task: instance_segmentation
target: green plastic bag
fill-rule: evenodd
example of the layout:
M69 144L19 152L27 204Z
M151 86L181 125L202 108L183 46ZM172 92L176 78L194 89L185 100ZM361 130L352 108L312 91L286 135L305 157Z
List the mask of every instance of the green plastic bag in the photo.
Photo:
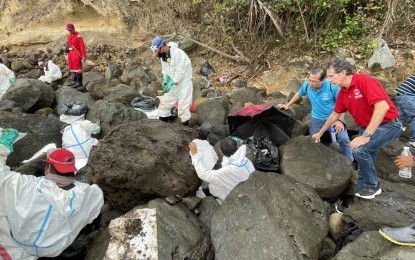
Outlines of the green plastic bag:
M163 77L162 85L163 91L164 92L166 93L170 91L174 84L173 78L172 80L166 73Z
M10 150L10 152L13 152L13 144L17 138L18 136L18 132L16 129L10 128L8 129L4 129L0 132L2 132L2 135L0 139L0 144L2 144Z

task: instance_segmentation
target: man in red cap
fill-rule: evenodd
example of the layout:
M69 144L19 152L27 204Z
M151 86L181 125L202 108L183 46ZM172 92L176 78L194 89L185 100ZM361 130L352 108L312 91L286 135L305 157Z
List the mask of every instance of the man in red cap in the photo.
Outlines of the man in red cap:
M45 177L37 177L30 175L26 175L11 171L4 163L18 135L8 136L4 141L1 137L0 148L0 184L0 259L36 259L40 257L54 257L60 255L64 249L71 245L83 227L92 222L99 214L104 201L102 191L98 186L79 182L74 180L74 175L77 170L75 166L75 158L72 152L65 149L55 149L48 152L46 160Z
M85 45L82 36L77 32L76 32L73 24L70 23L66 25L66 30L70 33L67 37L68 66L72 76L73 82L68 85L74 88L79 88L81 91L83 88L82 62L86 57Z

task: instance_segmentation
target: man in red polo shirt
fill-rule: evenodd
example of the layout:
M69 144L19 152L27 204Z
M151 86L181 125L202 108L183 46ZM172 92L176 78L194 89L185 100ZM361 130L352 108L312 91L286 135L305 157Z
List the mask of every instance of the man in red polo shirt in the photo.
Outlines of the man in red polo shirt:
M339 118L340 114L349 111L355 121L360 127L359 136L352 140L350 144L354 158L358 163L358 181L356 187L356 196L366 199L372 199L381 193L381 190L375 167L377 153L380 148L387 144L393 139L399 137L402 132L402 125L398 119L398 111L379 82L369 75L353 73L351 65L347 61L336 59L328 64L327 75L330 82L337 86L342 86L338 95L334 111L327 120L324 126L316 133L311 137L318 142L323 133Z

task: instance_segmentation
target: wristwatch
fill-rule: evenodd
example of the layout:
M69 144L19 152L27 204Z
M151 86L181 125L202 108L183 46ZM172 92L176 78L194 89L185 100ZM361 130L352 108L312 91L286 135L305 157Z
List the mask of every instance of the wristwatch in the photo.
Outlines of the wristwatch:
M369 131L365 130L362 135L362 136L367 137L372 137L372 135Z

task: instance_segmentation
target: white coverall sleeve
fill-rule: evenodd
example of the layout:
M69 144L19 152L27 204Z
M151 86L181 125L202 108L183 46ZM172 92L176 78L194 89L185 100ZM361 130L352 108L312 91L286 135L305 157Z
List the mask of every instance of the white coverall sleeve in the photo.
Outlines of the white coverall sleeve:
M194 165L196 172L199 178L209 183L214 185L221 186L222 184L221 175L225 173L223 173L223 168L216 170L207 170L203 164L202 161L203 159L200 153L196 153L195 155L191 156L192 160L192 164Z
M174 74L172 78L174 82L174 84L177 84L182 81L183 78L185 74L186 64L186 54L182 51L178 51L177 53L176 51L176 55L174 58L174 64L171 65L174 66L175 69Z
M15 78L15 75L13 71L8 68L4 64L0 64L0 74L1 74L5 75L8 79Z

